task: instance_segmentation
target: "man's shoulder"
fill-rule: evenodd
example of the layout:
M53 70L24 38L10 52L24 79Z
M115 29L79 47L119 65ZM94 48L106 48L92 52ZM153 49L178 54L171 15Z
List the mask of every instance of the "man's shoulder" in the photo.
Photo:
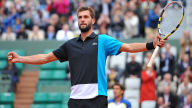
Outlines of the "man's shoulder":
M123 103L127 105L128 106L132 105L131 104L131 102L123 98L121 101L121 103Z
M77 37L73 38L65 42L66 44L70 44L76 42L79 38L80 37Z
M114 99L110 99L109 101L108 99L108 103L112 103L116 101Z

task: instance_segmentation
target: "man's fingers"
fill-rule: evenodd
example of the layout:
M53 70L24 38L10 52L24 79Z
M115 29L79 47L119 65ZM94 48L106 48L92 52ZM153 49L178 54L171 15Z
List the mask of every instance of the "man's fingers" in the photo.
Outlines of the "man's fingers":
M166 41L167 40L163 40L163 38L158 44L158 46L163 47Z
M13 56L14 52L9 52L8 55L8 59L9 61L13 59Z

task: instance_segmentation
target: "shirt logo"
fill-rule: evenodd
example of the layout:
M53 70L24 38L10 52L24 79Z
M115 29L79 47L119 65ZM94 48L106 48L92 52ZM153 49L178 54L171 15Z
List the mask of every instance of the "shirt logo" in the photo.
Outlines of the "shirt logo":
M92 45L97 45L97 43L95 42L93 42Z

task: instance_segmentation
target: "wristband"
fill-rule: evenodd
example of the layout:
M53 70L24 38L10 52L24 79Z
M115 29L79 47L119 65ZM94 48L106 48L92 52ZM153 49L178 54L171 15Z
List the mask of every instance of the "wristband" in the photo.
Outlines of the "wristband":
M146 44L146 48L149 50L155 49L153 45L153 42L147 42Z

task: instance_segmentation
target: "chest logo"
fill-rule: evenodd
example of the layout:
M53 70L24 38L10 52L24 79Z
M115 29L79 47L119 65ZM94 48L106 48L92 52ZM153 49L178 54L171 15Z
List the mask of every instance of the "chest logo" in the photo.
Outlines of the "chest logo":
M97 45L97 43L95 42L93 42L92 45Z

